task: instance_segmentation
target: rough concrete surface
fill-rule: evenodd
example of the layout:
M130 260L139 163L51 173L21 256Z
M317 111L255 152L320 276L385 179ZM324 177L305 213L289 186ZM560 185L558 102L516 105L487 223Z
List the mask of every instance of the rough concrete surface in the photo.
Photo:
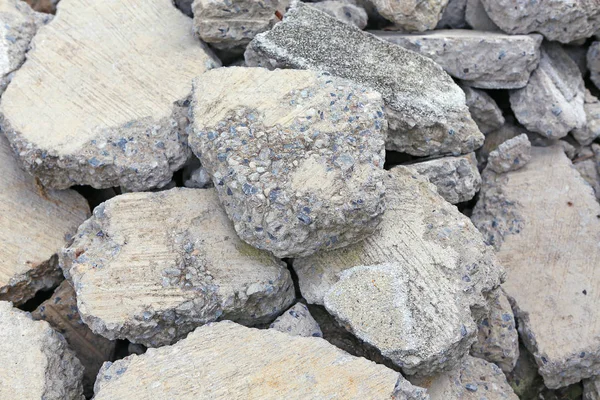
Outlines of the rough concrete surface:
M448 3L448 0L406 0L402 1L390 0L371 0L381 15L385 18L394 23L394 25L406 31L422 31L434 29L438 23L442 16L444 9Z
M503 126L505 122L505 119L501 110L493 98L483 90L475 89L463 84L461 87L465 93L466 97L466 103L472 117L477 124L482 133L486 135Z
M531 158L531 144L526 134L523 133L502 143L494 150L489 153L488 160L488 167L496 173L504 173L522 168Z

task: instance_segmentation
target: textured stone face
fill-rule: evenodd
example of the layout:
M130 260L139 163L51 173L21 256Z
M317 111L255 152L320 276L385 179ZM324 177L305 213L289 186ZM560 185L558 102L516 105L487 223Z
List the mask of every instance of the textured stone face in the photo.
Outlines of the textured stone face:
M483 137L470 117L465 102L464 94L452 80L438 65L428 59L377 38L332 18L316 9L300 3L288 10L283 21L275 26L271 31L257 35L247 48L245 55L247 65L280 68L310 69L329 72L334 75L349 79L374 89L382 94L386 106L385 111L390 127L385 148L420 156L453 153L458 154L471 152L483 144Z
M115 399L166 398L191 399L234 399L238 398L302 400L306 399L359 400L371 398L390 398L400 374L382 365L378 365L363 358L356 358L331 345L321 338L294 337L271 329L261 330L246 328L228 321L224 321L199 328L177 344L157 349L149 349L144 355L134 356L105 365L98 378L95 389L95 400Z
M434 29L438 23L442 16L442 12L448 3L448 0L426 0L422 1L416 0L406 0L402 1L390 0L371 0L376 7L378 12L385 18L392 22L397 26L407 31L422 31Z
M68 347L63 337L55 332L45 321L33 321L29 315L15 308L8 302L0 301L0 375L2 379L0 386L0 398L7 399L37 399L60 400L66 399L83 400L82 387L81 381L83 368L73 352Z
M258 248L271 251L278 257L308 256L319 250L334 249L356 242L373 232L379 223L384 209L384 139L387 125L383 114L383 101L378 93L349 81L311 71L284 70L272 71L261 68L244 68L232 67L209 72L206 80L195 81L192 111L194 132L190 137L190 145L212 177L219 197L241 239ZM222 86L213 86L217 80Z
M519 169L523 167L531 158L531 144L526 134L524 133L516 137L510 139L498 146L498 148L490 153L488 159L488 167L496 173L502 173Z
M170 0L91 1L87 0L63 0L60 6L60 11L51 23L41 28L32 43L33 49L27 54L27 60L15 75L0 104L0 124L27 169L47 187L62 189L78 184L100 188L123 186L130 190L143 190L167 184L173 172L181 167L188 157L186 128L187 124L185 101L191 90L191 79L218 64L193 35L191 20L175 8Z
M366 27L368 20L368 16L364 8L352 4L348 1L343 1L328 0L312 4L310 5L332 16L341 21L355 26L360 29L364 29Z
M580 129L574 129L571 133L578 143L585 146L591 144L596 138L600 137L600 100L591 94L589 90L585 88L585 98L584 109L586 116L586 123L584 127Z
M521 34L535 32L542 33L548 40L568 43L579 39L588 38L600 29L600 8L595 0L563 0L543 1L485 0L481 0L490 18L504 31L511 34Z
M481 196L472 216L474 222L487 238L499 248L498 257L507 272L507 278L503 286L518 319L520 336L534 356L547 387L552 389L571 384L600 373L600 328L597 323L598 311L596 295L600 272L596 267L600 261L598 242L600 235L600 207L591 189L574 169L560 145L545 148L531 147L532 159L524 168L504 174L497 174L484 170Z
M404 34L395 32L377 31L373 32L380 38L420 54L433 60L441 66L451 75L464 81L468 85L480 88L493 89L512 89L524 87L527 83L531 73L538 65L540 54L539 48L542 40L541 35L521 35L515 36L499 33L464 30L438 30L430 32L417 34Z
M38 290L49 289L57 284L63 279L55 255L89 214L89 207L85 199L73 190L61 191L46 190L24 171L20 169L6 138L0 132L0 300L7 300L19 305L33 297Z
M596 87L600 88L600 42L596 41L591 44L588 50L587 57L587 66L590 71L590 78Z
M372 330L389 330L389 340L399 346L394 350L388 349L386 340L369 343L385 348L404 372L429 374L453 367L467 351L475 339L476 327L474 320L483 317L487 304L482 294L499 285L502 271L496 260L492 249L485 246L479 233L466 217L436 193L432 184L404 167L397 167L388 172L387 187L387 209L384 220L375 234L357 244L341 249L294 260L294 268L297 273L303 297L310 303L323 304L325 298L338 294L346 299L335 300L335 304L354 305L360 309L354 314L330 302L328 308L340 311L339 318L344 325L364 340L370 337ZM395 320L394 326L370 324L369 317L385 320L390 312L378 298L391 299L396 295L402 300L396 308L392 308L393 315L405 317ZM369 295L364 295L358 289L362 287ZM373 267L384 263L387 267ZM374 285L382 286L380 292ZM335 292L337 283L341 289ZM378 334L380 338L385 338L385 334ZM419 318L428 319L426 324Z
M522 89L510 91L510 103L518 121L529 130L553 139L557 139L566 136L568 132L576 128L582 128L586 122L586 117L584 109L584 83L578 67L574 62L558 44L552 43L546 43L542 48L539 67L533 72L527 86Z
M477 124L482 133L486 135L503 126L505 121L502 111L492 97L482 90L475 89L465 85L461 85L461 87L465 93L466 97L466 102L472 117Z
M318 324L309 311L306 305L298 303L288 310L281 316L276 319L270 326L270 328L295 336L312 337L323 337L323 334Z
M277 315L290 306L294 298L291 277L284 264L266 253L255 249L239 240L225 213L221 210L214 190L174 189L157 193L134 193L115 197L94 210L94 216L81 226L72 244L63 251L61 266L76 290L79 310L84 321L93 331L110 339L123 338L152 347L172 343L185 336L198 326L215 320L228 319L249 325L269 322Z

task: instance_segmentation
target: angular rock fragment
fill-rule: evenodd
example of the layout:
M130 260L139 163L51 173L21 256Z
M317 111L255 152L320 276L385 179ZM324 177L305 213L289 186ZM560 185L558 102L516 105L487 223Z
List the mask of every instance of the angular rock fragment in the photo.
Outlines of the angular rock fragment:
M488 295L488 302L490 310L490 314L478 323L478 339L471 349L471 355L497 365L506 373L512 371L519 357L519 349L518 334L516 329L514 316L509 302L502 289L496 289Z
M600 88L600 42L596 41L591 44L588 50L587 57L587 66L590 71L590 78L596 87Z
M479 164L479 169L482 170L487 162L490 152L495 150L500 144L521 134L527 132L527 130L517 125L517 124L511 117L502 127L490 133L486 134L484 145L479 149L478 149L476 153Z
M365 10L362 8L344 1L330 0L310 4L314 7L330 15L339 20L348 24L353 25L360 29L364 29L366 27L368 20L368 16Z
M495 0L481 0L490 18L504 31L510 34L522 34L537 32L545 36L548 40L566 43L592 36L596 31L600 30L600 8L595 1L584 0L554 1L549 2L533 1Z
M499 27L490 19L486 12L481 0L467 0L467 3L465 11L465 18L467 22L474 30L479 31L484 31L497 32L501 31Z
M502 371L496 365L474 357L466 356L458 367L451 371L440 374L432 378L410 378L411 383L426 388L431 400L479 400L483 399L492 400L502 400L506 399L515 400L519 399L508 384Z
M579 129L574 129L572 132L573 137L577 140L578 143L585 146L591 144L596 138L600 137L600 100L591 94L589 90L585 88L585 99L584 108L586 116L586 123L584 127Z
M492 249L484 245L480 234L465 216L436 193L434 186L405 167L397 167L388 172L385 218L374 235L357 244L341 249L294 260L294 268L297 273L303 297L310 303L325 304L345 326L366 342L380 349L407 373L429 374L454 367L475 340L476 328L475 320L485 316L487 304L482 294L499 285L502 273ZM372 318L392 323L375 324L370 322Z
M422 31L431 30L435 28L442 16L444 9L448 3L448 0L424 0L426 1L412 0L399 1L393 0L371 0L376 7L378 12L385 18L394 23L394 25L406 31Z
M518 121L529 130L553 139L564 137L573 129L582 128L586 122L586 115L584 109L584 83L578 68L574 62L557 43L546 43L542 47L539 67L533 72L526 87L510 92L510 103Z
M600 400L600 377L594 377L583 381L584 391L583 396L583 400Z
M239 240L225 213L221 210L214 190L174 189L156 193L133 193L115 197L94 210L94 216L81 226L72 244L63 251L61 266L76 290L79 311L84 322L95 332L109 339L126 338L132 342L154 347L172 343L183 337L200 325L220 319L228 319L249 325L269 322L290 306L294 298L291 277L285 265L265 252L257 250Z
M496 173L502 173L516 170L522 168L531 158L531 144L526 134L525 133L508 140L498 146L498 148L491 152L488 157L488 167Z
M600 235L600 207L591 190L571 164L560 145L542 148L531 147L532 160L523 168L504 174L496 174L487 169L482 175L484 184L472 218L487 240L498 248L498 257L507 271L507 278L503 286L518 320L520 336L529 350L533 353L546 386L552 389L568 385L600 373L600 327L597 323L599 309L596 296L600 273L596 267L600 261L598 242Z
M77 301L75 293L69 282L65 280L55 291L51 298L42 303L32 314L33 319L46 321L53 328L64 336L68 344L84 367L83 380L84 392L91 397L96 376L102 364L112 358L115 348L116 342L94 334L81 319L77 307Z
M420 156L453 153L458 154L471 152L483 144L483 137L472 120L464 103L464 94L442 70L438 65L427 59L343 23L309 6L299 3L287 12L283 21L275 26L271 31L257 35L247 48L245 55L248 66L260 65L271 69L279 67L327 71L334 75L349 79L373 88L382 94L386 105L385 113L389 123L388 141L385 148Z
M54 287L63 279L55 254L59 251L71 235L75 233L78 226L89 216L89 206L84 198L73 190L60 191L46 190L24 171L20 169L6 138L0 132L0 300L12 301L16 305L20 305L33 297L37 291Z
M390 398L400 374L386 367L361 358L351 356L320 338L295 337L271 329L261 330L244 327L228 321L206 325L199 328L175 345L149 350L143 355L129 357L104 366L98 377L95 389L95 400L132 398L223 399L349 399Z
M464 81L470 86L488 89L512 89L525 87L531 74L537 67L540 57L540 45L543 38L539 35L523 35L513 36L500 33L465 30L437 30L430 32L415 34L404 34L395 32L379 31L373 32L377 37L418 53L433 60L441 66L451 75Z
M11 303L0 300L0 374L1 378L0 391L0 399L39 399L58 400L71 399L84 400L81 381L83 368L72 350L68 348L67 344L63 337L57 333L45 321L33 321L30 315L12 307Z
M295 336L312 337L323 337L323 334L318 324L310 313L306 305L298 303L288 310L281 316L276 319L270 326L270 328Z
M386 126L380 94L350 81L311 71L287 70L270 71L263 68L233 68L217 69L206 74L207 80L195 80L192 111L194 133L190 135L190 146L212 177L220 199L240 238L255 247L271 251L278 257L308 256L319 250L339 248L360 240L372 233L379 223L384 209L384 141ZM218 87L214 87L213 81L221 82Z
M465 18L465 12L466 8L467 0L449 0L447 5L443 12L442 17L438 23L435 29L446 29L450 28L455 29L459 29L466 28L467 26Z
M172 173L184 164L189 154L185 129L187 125L186 99L190 92L192 78L217 65L217 61L204 49L191 32L192 21L175 8L170 0L87 1L81 0L63 0L57 16L36 35L26 61L16 74L3 96L0 106L0 125L27 169L47 187L62 189L78 184L102 188L122 185L130 190L142 190L163 186L171 180Z
M472 117L477 124L482 133L487 134L503 126L505 121L502 111L492 97L482 90L475 89L465 85L461 85L461 87L465 93L466 97L466 102Z
M435 185L439 194L447 201L453 204L457 204L472 199L479 190L481 183L481 178L477 166L477 160L474 153L467 154L469 155L454 157L447 157L421 162L405 166L408 168L426 177L429 181Z

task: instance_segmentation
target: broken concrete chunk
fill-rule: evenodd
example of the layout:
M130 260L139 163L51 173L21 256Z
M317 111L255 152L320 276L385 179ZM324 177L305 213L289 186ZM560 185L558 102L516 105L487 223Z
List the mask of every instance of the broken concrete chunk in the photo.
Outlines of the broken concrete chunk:
M583 393L583 400L600 400L600 377L592 377L594 378L587 379L583 381L584 392Z
M538 133L552 139L556 139L566 136L571 130L585 126L586 116L584 109L584 82L577 66L559 44L553 43L546 43L542 48L539 67L533 72L526 88L510 91L510 103L518 121L531 131Z
M489 156L489 153L497 148L500 144L521 134L528 131L515 123L511 118L500 128L486 135L484 144L476 153L478 160L480 171L484 168Z
M93 333L81 319L77 307L77 300L75 292L69 282L65 280L55 291L51 298L42 303L32 314L34 320L43 320L49 323L52 328L61 333L84 367L83 378L84 393L90 397L93 393L93 387L99 370L103 363L112 359L116 343Z
M542 39L541 35L523 35L513 36L500 33L471 31L472 30L437 30L419 34L404 34L395 32L379 31L373 32L377 37L418 53L433 60L440 65L451 75L464 81L470 86L489 89L512 89L524 87L528 82L531 72L537 67L540 56L539 50Z
M386 106L385 110L389 125L388 139L385 148L420 156L453 153L457 155L473 151L483 143L483 137L472 120L465 105L464 94L444 71L431 60L386 42L339 21L309 6L299 3L286 13L284 20L270 31L257 35L247 48L245 55L247 64L251 66L261 65L271 69L279 67L320 70L361 83L382 93Z
M574 0L566 1L562 0L549 2L531 1L520 1L516 4L514 0L481 0L490 18L504 31L510 34L521 34L537 32L545 36L548 40L567 43L592 36L596 31L600 30L600 8L595 1L583 0Z
M465 13L465 18L467 22L474 30L479 31L484 31L497 32L501 31L499 27L491 20L487 14L483 5L480 0L467 0L467 3Z
M272 329L262 330L247 328L228 321L206 325L199 328L175 345L149 350L143 355L129 357L104 366L98 377L94 400L137 398L169 399L174 398L185 400L202 398L211 399L315 399L360 400L372 398L383 399L390 398L400 374L386 367L361 358L354 357L331 345L322 339L291 336Z
M79 184L102 188L122 185L130 190L142 190L163 186L171 180L172 173L184 164L189 154L185 129L188 123L186 101L191 89L192 78L217 65L217 61L208 53L191 33L192 21L173 6L170 0L102 1L66 0L61 2L60 11L53 21L40 29L33 42L26 61L16 74L3 96L0 106L0 124L27 169L46 186L61 189Z
M249 325L269 322L290 306L294 299L293 286L290 275L284 264L267 253L255 249L239 240L225 213L221 210L215 191L210 189L198 190L180 188L156 193L133 193L115 197L94 210L94 215L80 227L74 241L62 254L61 266L76 290L79 311L83 320L94 332L112 340L118 338L154 347L172 343L183 337L200 325L220 319L228 319Z
M330 296L328 308L335 310L344 325L364 340L380 349L408 374L420 373L427 374L454 367L475 340L476 330L475 320L487 315L487 303L482 294L499 285L502 273L492 249L484 245L481 235L465 216L436 193L435 187L424 178L404 167L397 167L388 171L386 200L387 208L385 217L375 234L357 244L341 249L294 260L294 268L297 273L302 296L310 303L323 304L325 297ZM371 317L383 320L389 317L392 324L372 324ZM397 303L386 301L396 296ZM403 316L399 321L391 316ZM394 342L395 350L388 344ZM369 291L367 297L362 290Z
M318 2L319 3L311 3L312 6L334 17L339 20L348 24L353 25L360 29L364 29L366 27L368 20L368 16L365 10L361 7L357 6L345 1L329 0Z
M503 126L505 121L502 111L498 106L494 99L484 91L472 88L466 85L461 85L461 89L465 92L466 98L466 103L469 108L470 113L472 117L477 124L482 133L487 134Z
M378 12L385 18L394 23L394 25L406 31L422 31L431 30L435 28L442 16L444 9L448 3L448 0L427 0L423 1L415 0L400 1L392 0L371 0L376 7Z
M384 139L387 125L383 113L383 102L379 93L347 80L312 71L286 70L269 71L263 68L234 68L215 69L205 75L207 79L195 81L192 111L194 133L190 137L190 146L211 175L220 199L240 238L255 247L271 251L278 257L308 256L319 250L339 248L358 241L372 233L379 223L384 209Z
M479 400L483 399L492 400L517 400L519 399L507 382L503 373L496 365L474 357L466 356L458 367L451 371L440 374L432 378L410 378L411 383L426 388L431 400Z
M21 305L34 296L37 291L54 287L63 279L61 271L58 267L56 254L89 214L89 206L82 196L72 190L60 191L46 190L24 171L20 169L6 138L0 132L0 199L0 300L12 301L16 305Z
M438 23L435 29L449 29L447 28L460 29L468 27L465 20L465 12L466 8L467 0L449 0L447 5L443 12L442 17Z
M33 321L30 315L12 307L11 303L0 300L0 375L2 379L0 386L0 399L37 399L60 400L68 399L83 400L83 391L81 382L83 367L67 344L63 337L57 333L45 321Z
M585 159L585 160L573 163L574 168L578 171L584 180L592 187L597 198L600 199L600 175L596 161L593 159Z
M586 116L586 123L584 127L579 129L574 129L572 132L573 137L577 140L578 143L584 146L591 144L596 138L600 137L600 103L599 99L592 95L588 89L585 89L585 99L584 108Z
M600 42L596 41L591 44L588 50L587 57L587 65L590 72L590 78L596 87L600 88Z
M453 204L457 204L472 199L479 190L481 183L481 178L477 166L477 160L474 153L467 154L469 155L454 157L447 157L421 162L405 166L426 177L429 181L435 185L439 194L447 201Z
M306 305L301 303L297 303L274 321L270 326L271 329L275 329L281 332L287 333L294 336L313 337L323 337L323 334L318 324L310 313Z
M478 323L478 339L471 349L471 355L495 364L506 373L508 373L513 370L519 356L519 348L518 335L512 310L510 304L503 291L499 288L489 293L487 297L490 311L490 314Z
M522 168L531 158L531 144L527 136L524 132L523 134L508 140L498 146L498 148L490 153L488 159L488 165L495 173L504 173Z
M600 261L598 242L600 235L600 206L589 187L573 167L560 146L542 148L531 147L532 160L523 168L504 174L496 174L488 170L483 173L483 185L479 201L475 208L472 218L489 242L493 242L499 250L498 255L502 265L507 269L507 278L503 286L518 320L520 337L534 355L547 387L552 389L568 385L600 373L600 327L597 323L599 309L596 305L597 282L600 282L600 271L596 267Z

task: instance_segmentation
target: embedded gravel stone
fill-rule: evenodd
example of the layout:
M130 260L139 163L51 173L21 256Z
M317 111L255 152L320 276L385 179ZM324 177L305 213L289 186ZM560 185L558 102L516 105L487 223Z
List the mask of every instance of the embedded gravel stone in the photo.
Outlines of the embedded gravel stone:
M449 0L405 0L401 1L393 0L371 0L381 15L385 18L394 23L394 25L406 31L422 31L431 30L435 28L442 16L443 12Z
M586 115L584 109L584 82L577 66L559 44L553 43L545 43L541 49L541 57L539 66L533 73L526 87L510 92L510 103L518 121L528 129L552 139L556 139L566 136L571 130L584 127L586 122Z
M482 0L467 0L467 3L465 11L465 18L469 26L471 26L474 30L479 31L486 31L497 32L502 31L489 17L481 1Z
M478 126L482 133L486 135L500 128L504 125L505 121L502 111L492 97L484 91L472 88L466 85L461 85L462 90L465 92L466 98L466 102L472 117Z
M597 41L592 43L589 47L587 55L587 66L590 71L590 78L597 88L600 88L600 42Z
M523 167L531 158L531 144L527 136L524 132L523 134L508 140L498 146L498 148L491 152L488 157L488 167L497 173L502 173L516 170Z
M384 219L375 234L357 244L341 249L294 260L293 266L297 274L302 295L309 303L322 304L339 311L340 321L360 338L379 348L408 374L420 373L429 374L454 367L474 342L477 330L475 321L487 315L487 303L483 295L499 285L503 273L492 249L485 245L480 234L465 216L436 193L435 187L424 178L401 165L387 172L387 210ZM389 323L373 324L371 318Z
M443 12L442 17L438 23L435 29L449 29L447 28L459 29L466 28L467 26L465 18L465 15L467 0L449 0L447 5Z
M469 86L488 89L513 89L525 87L531 74L538 65L540 57L540 45L543 37L539 35L508 35L500 33L452 29L454 30L439 30L417 34L405 34L396 32L380 31L372 31L377 37L418 53L433 60L452 76L462 80Z
M542 33L547 40L568 43L591 36L600 29L600 8L595 0L583 0L531 1L498 0L481 0L490 18L504 31L510 34L524 34L534 32Z
M40 290L49 289L59 284L63 278L55 255L64 245L77 228L89 215L89 207L87 201L75 191L69 190L61 191L47 190L37 183L34 178L21 169L6 138L0 132L0 300L12 301L16 305L20 305L32 298Z
M81 380L83 368L81 364L62 336L56 332L45 321L33 321L29 314L12 307L10 302L0 301L0 376L2 377L0 387L0 398L4 399L35 400L39 399L56 400L84 400Z
M358 241L372 233L379 223L384 209L384 141L387 125L383 112L383 102L379 93L349 81L313 71L285 70L270 71L263 68L246 68L232 67L210 71L194 83L192 112L194 133L190 135L190 146L211 175L220 199L240 238L255 247L271 251L278 257L308 256L319 250L339 248Z
M474 152L467 155L455 157L448 157L420 162L405 166L426 177L429 181L435 185L439 194L447 201L453 204L457 204L472 199L480 189L481 183L481 178L477 166L477 160Z
M4 94L0 106L0 125L27 169L47 187L62 189L75 185L90 185L96 188L123 186L134 191L164 186L188 158L187 137L186 99L190 93L192 79L218 63L192 34L192 21L175 8L170 0L140 0L116 1L62 0L58 14L50 23L39 29L25 63L16 73Z
M310 313L306 305L302 303L298 303L288 310L281 316L276 319L270 326L270 328L295 336L312 337L323 337L323 334L318 324Z
M95 400L116 399L236 399L311 399L354 400L390 398L400 374L386 367L361 358L354 357L319 338L295 337L272 329L262 330L243 327L227 320L198 328L185 339L174 345L149 350L144 354L105 364L98 377L95 389Z
M453 153L457 155L473 151L483 143L483 136L471 118L465 103L464 94L446 73L433 61L343 23L309 6L299 3L286 12L283 22L277 24L271 31L257 35L247 48L245 55L247 66L263 66L271 69L280 68L310 69L323 71L358 82L381 93L385 102L385 113L389 123L389 129L386 148L419 156Z
M368 20L368 16L364 8L358 6L345 1L327 0L316 3L311 3L311 6L316 8L332 16L341 21L355 26L360 29L364 29L366 27Z
M586 125L582 128L573 130L572 134L579 144L584 146L589 145L597 138L600 137L600 100L591 94L589 90L585 88L585 98L584 109L586 116Z
M180 188L156 193L132 193L115 197L94 210L94 215L81 226L72 244L64 250L61 259L61 267L76 290L79 311L84 322L96 333L110 339L125 339L151 347L172 343L184 337L198 326L214 321L227 319L249 325L270 322L293 303L294 297L291 277L284 264L267 253L253 248L239 240L225 213L221 210L215 191L210 189L197 190Z
M597 296L600 271L596 267L600 261L598 242L600 235L600 206L591 189L576 171L560 146L542 147L531 147L532 160L523 168L504 174L496 174L489 170L484 171L480 199L474 210L472 219L490 243L494 243L498 249L498 258L507 271L507 278L503 286L518 320L520 337L534 356L547 387L553 389L571 384L600 373L600 326L596 322L598 318Z

